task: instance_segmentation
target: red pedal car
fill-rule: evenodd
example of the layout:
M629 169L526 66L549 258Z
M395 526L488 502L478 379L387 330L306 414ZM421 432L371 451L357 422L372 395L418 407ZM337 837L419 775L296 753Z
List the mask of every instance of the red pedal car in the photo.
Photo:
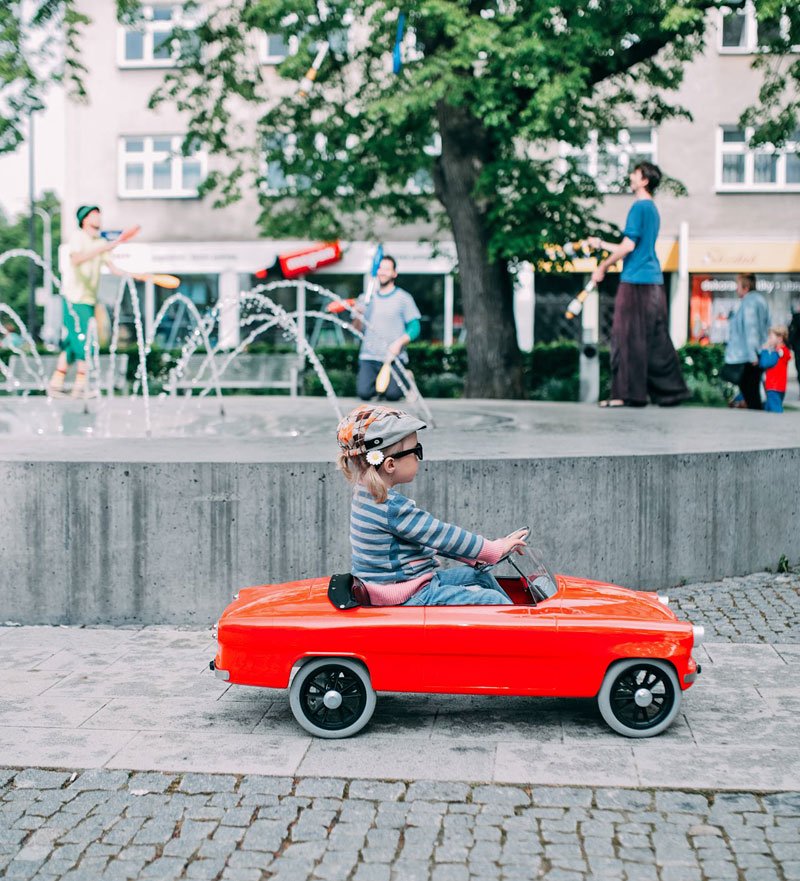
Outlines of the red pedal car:
M649 737L664 731L678 715L683 691L691 686L701 671L691 652L702 640L704 628L676 619L665 597L604 583L549 573L539 554L528 550L501 561L513 574L494 573L515 604L492 606L370 606L364 587L350 574L242 589L217 623L218 653L210 665L218 677L235 684L288 689L291 708L300 726L323 739L354 735L368 723L376 705L376 691L514 695L597 698L601 715L613 730L630 737Z

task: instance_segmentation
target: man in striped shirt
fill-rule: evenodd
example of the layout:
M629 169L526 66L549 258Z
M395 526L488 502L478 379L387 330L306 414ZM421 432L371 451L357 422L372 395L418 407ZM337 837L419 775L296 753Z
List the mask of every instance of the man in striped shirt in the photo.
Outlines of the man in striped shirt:
M395 485L412 482L422 458L422 447L417 440L417 430L426 427L423 422L399 410L362 405L342 420L337 431L340 448L339 467L354 485L350 524L352 555L352 573L364 583L373 605L431 605L510 604L511 600L491 574L466 565L441 570L435 557L436 553L464 561L493 564L508 554L525 546L526 530L519 530L504 538L491 541L454 525L438 520L395 489Z

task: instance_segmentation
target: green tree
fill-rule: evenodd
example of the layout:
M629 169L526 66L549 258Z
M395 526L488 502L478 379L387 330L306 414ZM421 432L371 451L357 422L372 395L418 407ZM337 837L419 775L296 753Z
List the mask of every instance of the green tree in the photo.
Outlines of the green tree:
M190 137L200 137L212 151L234 158L231 173L212 175L207 184L225 200L237 197L244 174L254 173L263 204L262 229L269 235L347 236L380 216L403 222L432 218L452 231L457 250L468 344L467 395L486 397L522 396L522 365L513 320L513 264L544 252L545 246L603 226L594 213L600 193L574 162L556 161L554 141L581 148L594 130L600 138L615 135L630 107L642 119L656 124L683 111L666 101L663 93L680 85L684 65L701 47L711 1L569 0L556 5L535 0L416 0L403 7L417 50L396 76L389 69L399 7L384 0L292 0L242 0L210 14L183 39L181 68L168 75L152 104L169 99L191 115ZM280 64L281 77L298 83L319 44L329 41L333 51L320 70L317 87L306 97L295 88L282 100L266 94L251 46L257 34L290 32L300 37L300 51ZM273 191L265 191L261 148L268 167L282 167L283 180ZM348 17L366 31L369 39L344 41L339 34ZM250 130L239 122L242 100L257 107L255 125ZM429 180L434 196L408 193L409 179ZM436 138L442 150L430 150Z
M23 321L27 321L27 307L29 292L29 257L13 257L0 265L0 302L5 303L15 310ZM21 214L11 221L0 211L0 254L16 249L29 249L28 214ZM60 201L55 193L48 191L37 201L36 206L47 212L51 216L52 230L52 265L57 275L58 271L58 250L60 242ZM43 228L43 219L36 215L35 222L36 251L42 258ZM43 271L37 266L35 275L36 285L41 287L43 280Z
M468 339L468 395L491 397L521 395L523 370L515 336L512 307L512 276L515 264L589 228L602 228L595 215L600 193L572 161L565 172L552 158L554 142L582 148L593 129L601 137L614 138L629 112L655 125L684 112L665 97L681 84L683 67L702 47L711 9L723 6L721 0L574 0L554 4L540 0L411 0L401 8L384 0L240 0L212 5L210 13L189 0L195 24L179 36L182 64L169 74L151 102L173 101L191 120L187 146L197 138L230 162L224 172L210 175L206 187L221 204L238 198L243 186L257 186L262 205L261 230L268 236L367 237L377 216L402 223L430 218L452 232L458 253ZM755 0L756 11L770 34L754 63L765 72L760 107L747 110L742 120L757 126L756 140L780 144L797 125L800 61L788 54L800 41L800 9L780 0ZM66 67L59 75L80 84L77 33L86 23L71 0L37 0L32 27L64 21ZM296 35L301 48L280 65L279 73L287 82L286 98L267 93L253 44L264 32ZM15 84L39 83L30 66L14 67L14 49L24 43L7 15L0 17L0 96ZM390 71L398 12L403 11L417 46L397 76ZM304 98L296 87L322 41L332 44L313 91ZM270 192L263 187L265 168L281 168L282 182ZM116 0L121 19L136 19L137 0ZM432 194L409 192L408 180L429 183ZM346 22L354 22L353 41L341 40Z

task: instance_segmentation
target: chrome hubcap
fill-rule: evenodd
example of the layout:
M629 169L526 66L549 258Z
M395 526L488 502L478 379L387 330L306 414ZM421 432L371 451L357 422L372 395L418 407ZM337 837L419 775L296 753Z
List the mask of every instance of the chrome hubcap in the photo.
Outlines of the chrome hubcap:
M340 692L333 690L328 690L323 697L323 704L328 709L338 709L342 703L342 696Z
M634 701L638 707L649 707L653 701L653 696L651 691L646 688L638 688L634 695Z

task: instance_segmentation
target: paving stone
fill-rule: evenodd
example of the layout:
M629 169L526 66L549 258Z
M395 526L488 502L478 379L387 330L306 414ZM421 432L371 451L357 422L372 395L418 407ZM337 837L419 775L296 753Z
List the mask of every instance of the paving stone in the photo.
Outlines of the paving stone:
M391 801L399 801L406 793L406 784L401 782L394 782L390 783L368 780L354 780L349 784L348 797L352 799L361 799L384 802Z
M277 796L288 795L292 792L294 784L292 778L286 777L271 777L259 775L244 775L239 783L238 790L240 794L258 793Z
M47 789L58 789L65 785L71 778L71 773L58 771L53 771L29 768L17 773L13 781L14 787L18 789L34 789L38 790Z
M519 788L510 786L476 786L472 791L472 802L480 804L503 805L516 807L531 804L531 799L527 792Z
M410 784L406 796L406 802L419 801L429 801L460 802L466 801L470 793L470 788L469 784L429 781L415 781Z
M70 790L120 790L128 784L129 772L120 770L94 769L84 772L68 785Z
M134 794L139 794L147 792L163 793L173 785L178 778L174 775L157 772L144 772L138 771L131 774L128 780L128 789Z
M655 796L656 810L671 813L678 812L707 814L709 806L707 798L701 794L681 792L657 792Z
M346 781L341 779L331 778L307 778L299 780L295 788L295 795L301 797L324 797L341 798L344 792Z
M230 792L234 790L237 784L237 778L233 775L209 774L202 774L188 773L183 776L179 786L181 792L193 794L198 793L207 793Z
M594 797L593 791L587 788L565 787L534 787L532 791L532 802L535 807L570 807L574 806L587 807L591 805Z
M604 788L596 790L595 801L596 805L601 808L616 808L636 812L652 809L654 802L653 793L647 791L624 789L608 789Z

